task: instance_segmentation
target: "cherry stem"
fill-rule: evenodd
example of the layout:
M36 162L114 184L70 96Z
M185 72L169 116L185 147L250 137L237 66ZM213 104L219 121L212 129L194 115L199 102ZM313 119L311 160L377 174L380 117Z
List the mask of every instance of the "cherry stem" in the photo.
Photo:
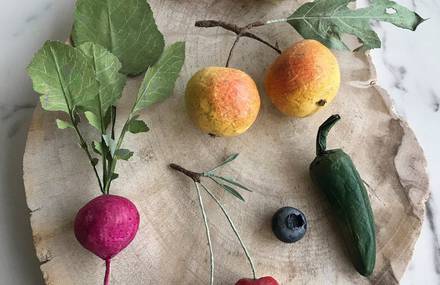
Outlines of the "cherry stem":
M267 41L261 38L253 33L249 32L250 29L261 26L266 25L267 23L259 21L251 23L245 26L241 27L234 24L222 21L212 20L202 20L196 22L195 25L197 27L209 28L214 27L220 27L224 29L232 32L237 35L235 40L230 50L228 58L226 63L226 67L228 67L234 49L238 42L241 37L245 37L253 39L262 43L276 51L277 53L281 54L281 50L276 46L278 45L273 45Z
M214 255L212 247L212 243L210 234L210 230L209 228L207 215L204 206L203 201L198 184L195 180L194 182L196 189L200 208L202 213L205 229L209 249L210 257L210 285L214 285L214 270L215 266L214 261Z
M200 183L200 184L203 188L208 194L216 203L218 205L228 221L241 246L249 262L252 272L253 278L255 281L256 277L256 272L254 264L252 259L235 225L230 217L230 216L224 207L218 199L204 184Z
M193 172L178 165L173 163L170 163L169 167L184 174L193 180L194 184L196 188L199 204L202 214L209 248L210 256L210 263L211 273L210 284L213 285L214 279L214 256L212 246L208 221L206 212L200 190L199 183L208 194L215 202L220 208L227 220L238 240L249 262L254 280L256 279L256 272L254 264L252 259L237 229L230 216L224 207L215 195L203 184L201 182L200 177L208 177L212 179L206 172L202 173ZM209 171L208 173L225 164L225 161L224 163Z
M108 285L109 284L110 276L110 259L106 259L105 262L106 268L104 281L104 285Z

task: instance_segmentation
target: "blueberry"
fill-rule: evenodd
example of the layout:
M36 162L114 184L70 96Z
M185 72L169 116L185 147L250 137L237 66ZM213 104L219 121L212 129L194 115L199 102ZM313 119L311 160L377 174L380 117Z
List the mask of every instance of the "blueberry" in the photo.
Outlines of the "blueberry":
M292 243L297 241L301 239L305 235L307 227L307 223L305 215L299 210L295 208L291 207L283 207L278 210L274 215L272 219L272 228L273 232L278 239L286 243Z

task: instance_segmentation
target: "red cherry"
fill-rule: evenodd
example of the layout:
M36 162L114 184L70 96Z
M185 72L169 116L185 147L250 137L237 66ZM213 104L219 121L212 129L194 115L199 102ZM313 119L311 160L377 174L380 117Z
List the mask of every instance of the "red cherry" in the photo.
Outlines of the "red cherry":
M241 279L234 285L279 285L279 283L272 277L268 276L257 279L251 279L245 278L246 279Z

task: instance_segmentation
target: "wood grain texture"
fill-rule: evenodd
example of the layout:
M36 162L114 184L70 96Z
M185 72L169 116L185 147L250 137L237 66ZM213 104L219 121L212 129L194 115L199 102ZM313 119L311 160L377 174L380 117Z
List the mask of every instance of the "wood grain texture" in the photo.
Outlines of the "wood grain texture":
M152 129L148 134L127 135L124 146L136 152L131 161L119 163L117 170L120 176L113 185L112 193L129 197L137 206L141 215L140 229L133 243L112 261L111 284L207 284L209 276L208 251L195 191L190 180L166 167L172 161L194 170L203 170L214 165L231 152L241 152L240 158L222 170L253 189L254 193L243 193L247 202L243 203L218 189L214 190L232 215L255 260L258 275L273 275L283 284L396 284L401 277L411 257L414 245L421 228L428 191L428 184L423 153L411 130L391 113L386 93L368 83L374 82L374 70L366 54L337 52L342 72L342 85L338 96L328 108L308 118L296 119L284 117L270 103L264 93L262 83L265 70L276 56L272 50L249 39L241 40L230 65L248 72L256 81L262 97L262 109L254 126L244 135L234 138L212 138L203 134L192 125L184 109L183 95L186 82L197 69L211 65L224 65L234 35L219 29L200 29L194 27L194 21L204 19L220 19L242 24L258 20L285 16L301 3L293 1L252 1L206 0L194 1L150 0L160 29L169 43L179 40L187 41L187 59L172 98L143 112L142 117ZM36 250L46 282L51 285L102 284L105 263L82 248L75 239L73 232L73 220L76 213L88 200L100 194L95 178L81 149L77 146L74 134L68 130L57 130L55 123L56 114L44 112L37 106L29 132L24 162L24 179ZM342 119L329 136L329 147L341 147L351 156L363 178L370 185L369 192L377 228L377 267L370 279L363 278L354 270L347 257L328 204L321 193L313 187L308 175L308 168L315 155L314 143L317 127L332 113L339 113ZM238 243L216 205L204 195L210 221L216 259L216 284L233 284L241 277L250 277L251 273ZM272 214L280 207L288 205L302 209L309 221L308 231L304 239L293 245L282 244L271 234L270 223ZM285 48L300 38L286 23L255 29L259 35ZM119 109L119 124L125 119L131 102L141 82L141 77L128 81ZM88 136L97 135L89 128Z

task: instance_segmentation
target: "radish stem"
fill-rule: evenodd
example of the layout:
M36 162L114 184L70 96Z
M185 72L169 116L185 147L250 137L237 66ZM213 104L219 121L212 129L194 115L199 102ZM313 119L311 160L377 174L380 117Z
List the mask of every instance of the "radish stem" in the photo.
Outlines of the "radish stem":
M104 281L104 285L108 285L109 284L110 270L110 259L106 259L105 262L106 268Z

